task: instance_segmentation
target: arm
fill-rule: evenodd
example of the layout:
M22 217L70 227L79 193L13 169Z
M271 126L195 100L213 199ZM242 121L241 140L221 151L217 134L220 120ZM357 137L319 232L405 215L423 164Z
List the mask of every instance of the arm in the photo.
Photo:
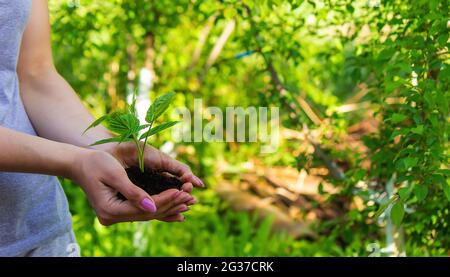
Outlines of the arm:
M122 221L159 219L170 221L183 219L178 210L186 210L186 205L181 201L190 202L185 199L188 194L184 193L183 199L176 199L177 191L167 191L152 198L142 190L130 183L121 164L107 152L86 149L68 144L60 143L18 132L0 126L0 171L35 173L62 176L70 178L79 183L87 195L101 223L107 225ZM114 200L118 190L129 199L128 201ZM157 212L154 206L149 208L148 201L155 202L159 207Z
M144 191L130 182L123 167L124 161L131 163L133 153L127 145L122 147L108 146L109 152L83 148L94 140L110 135L103 127L98 127L89 136L81 137L82 131L93 119L72 89L56 71L54 67L50 48L47 0L35 0L33 4L31 15L23 37L19 60L18 69L22 99L28 115L40 138L24 134L0 127L0 171L28 172L64 176L72 179L79 184L85 192L101 223L108 225L118 222L157 219L167 221L180 221L184 218L180 212L186 210L186 206L195 202L192 196L183 191L169 190L151 197ZM184 167L165 158L153 161L187 176L188 170ZM189 192L192 188L192 183L185 183L183 190ZM121 192L128 200L124 201L117 198L117 192Z
M0 126L0 171L19 172L35 173L62 176L68 178L72 178L71 165L75 163L76 157L80 151L84 150L72 145L55 142L41 138L18 132Z
M60 143L18 132L0 126L0 171L34 173L63 176L72 179L78 183L86 193L91 204L95 210L100 222L105 225L126 221L139 221L155 219L166 221L181 221L185 218L180 213L187 210L187 205L193 204L195 200L187 193L174 190L169 190L157 195L152 198L142 190L134 185L129 181L121 164L111 155L106 152L82 148L68 144ZM116 196L118 190L127 197L127 201L118 200ZM159 208L150 207L145 199L155 204Z
M67 143L87 148L92 143L101 139L110 137L110 133L103 126L99 126L82 135L85 128L95 121L72 88L56 70L53 62L50 38L50 26L48 16L48 6L46 0L35 0L33 4L31 15L23 36L19 60L18 69L22 99L28 115L38 135L51 140ZM185 183L189 183L199 187L204 187L203 181L196 177L188 167L153 148L147 147L145 157L147 166L167 171L181 178ZM130 164L130 159L134 163L138 156L132 150L133 146L125 143L120 145L112 143L95 146L95 149L107 151L112 154L123 163ZM119 153L127 153L131 156L116 155Z
M90 132L82 136L83 131L94 119L82 103L72 88L60 75L55 68L52 57L50 37L50 27L48 17L47 1L43 0L33 1L31 14L23 36L18 65L18 71L20 83L21 96L28 115L38 135L45 138L84 147L97 140L109 137L109 133L103 126L98 126Z

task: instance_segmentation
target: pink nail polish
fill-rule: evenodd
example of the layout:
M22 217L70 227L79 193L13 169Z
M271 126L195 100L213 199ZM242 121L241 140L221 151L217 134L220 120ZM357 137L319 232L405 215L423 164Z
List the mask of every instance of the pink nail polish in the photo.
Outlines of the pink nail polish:
M188 211L190 209L188 207L184 207L180 209L179 210L178 212L180 213Z
M203 188L204 186L205 188L205 184L204 183L200 178L196 177L196 178Z
M156 206L150 199L146 198L144 198L141 202L141 206L146 210L152 213L155 213L157 210Z
M180 190L178 191L174 194L174 198L176 198L184 191Z

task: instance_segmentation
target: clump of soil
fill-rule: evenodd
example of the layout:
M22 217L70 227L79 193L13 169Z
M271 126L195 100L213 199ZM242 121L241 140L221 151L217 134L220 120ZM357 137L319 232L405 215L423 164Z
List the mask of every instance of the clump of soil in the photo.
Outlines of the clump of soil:
M159 171L150 169L146 169L142 173L138 167L131 167L126 169L126 172L130 180L136 185L144 190L150 195L158 194L166 190L174 188L180 190L183 184L180 179L166 172ZM127 200L123 195L119 193L118 197L123 200Z

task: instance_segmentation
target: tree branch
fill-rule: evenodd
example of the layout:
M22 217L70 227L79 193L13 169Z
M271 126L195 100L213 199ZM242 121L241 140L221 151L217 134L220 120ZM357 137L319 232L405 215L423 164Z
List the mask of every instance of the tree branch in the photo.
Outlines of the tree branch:
M243 5L247 11L251 25L251 27L254 31L256 36L256 40L258 44L258 51L265 61L267 70L276 89L281 95L282 104L288 107L292 112L296 113L300 108L314 124L318 125L322 124L322 121L305 99L300 96L296 99L289 98L289 93L285 86L282 82L271 60L261 51L262 47L260 43L262 40L256 27L252 19L251 9L246 5ZM301 126L305 129L306 128L305 139L312 144L315 150L314 152L317 157L322 160L330 172L331 175L337 180L341 180L345 178L343 171L339 167L323 150L319 143L316 140L310 133L308 129L304 126L294 114L290 112L290 117L297 126Z
M201 31L199 35L198 41L193 53L192 60L188 68L188 71L192 71L197 64L201 56L202 51L208 37L211 30L216 17L214 14L213 16L209 17L206 24Z
M235 28L235 21L233 20L229 20L231 21L228 21L222 33L213 48L209 56L205 66L205 71L209 69L214 63L217 59L221 52L226 42Z

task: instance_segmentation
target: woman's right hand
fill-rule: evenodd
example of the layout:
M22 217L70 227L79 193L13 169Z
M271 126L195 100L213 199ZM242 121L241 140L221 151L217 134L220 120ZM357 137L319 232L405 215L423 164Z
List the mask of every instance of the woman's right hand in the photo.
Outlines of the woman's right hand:
M192 188L192 183L185 183L181 191L174 189L170 189L156 195L150 196L142 189L136 186L129 180L123 165L113 156L107 152L95 150L81 149L76 157L69 177L79 184L86 194L91 205L94 209L101 224L105 225L109 225L120 222L135 221L146 221L154 219L170 222L177 221L184 221L184 216L181 214L189 210L188 206L195 203L195 198L188 193ZM117 197L118 191L129 200L122 200Z

